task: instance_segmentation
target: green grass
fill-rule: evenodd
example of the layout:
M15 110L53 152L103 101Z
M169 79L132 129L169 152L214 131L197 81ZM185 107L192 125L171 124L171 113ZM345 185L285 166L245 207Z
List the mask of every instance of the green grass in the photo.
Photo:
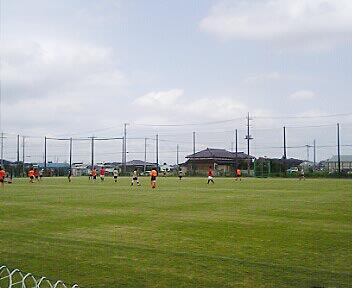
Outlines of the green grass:
M27 180L17 180L0 191L0 263L32 273L79 284L83 287L293 287L352 287L352 180L316 179L301 181L294 179L244 179L240 183L230 179L215 179L215 185L206 185L206 178L185 178L181 181L175 178L159 178L157 190L151 189L147 178L142 178L142 187L130 187L130 178L121 178L117 184L109 177L102 183L90 183L87 178L74 178L71 184L64 178L45 179L42 183L29 184Z

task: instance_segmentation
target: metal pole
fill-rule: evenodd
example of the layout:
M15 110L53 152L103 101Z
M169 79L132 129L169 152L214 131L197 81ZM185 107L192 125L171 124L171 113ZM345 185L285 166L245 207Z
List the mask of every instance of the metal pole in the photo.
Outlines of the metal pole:
M195 147L196 144L195 143L196 139L195 141L196 134L197 133L193 132L193 154L197 153L196 152L196 145Z
M20 159L20 135L17 135L17 165L19 163Z
M22 150L23 148L22 153L23 170L23 176L25 176L25 136L23 136L22 139Z
M284 133L283 134L284 139L283 137L284 143L284 150L283 159L287 159L287 155L286 144L286 128L284 125L283 130Z
M306 160L308 163L309 159L309 151L310 145L306 144L308 145L305 145L307 149L307 156Z
M158 134L156 134L156 164L158 168L159 164L159 147L157 146L159 146L158 142L159 144Z
M70 152L69 159L70 171L72 168L72 152L73 140L74 139L70 138Z
M127 127L128 123L124 123L124 145L123 149L124 153L123 158L123 170L125 174L127 170L127 168L126 170L127 156Z
M4 156L3 158L4 154L3 156L3 149L4 151L3 147L4 149L3 145L4 146L3 140L4 138L4 134L2 131L1 136L1 166L3 167L4 162L3 160Z
M247 134L245 138L247 141L247 172L249 176L250 170L250 140L252 140L253 139L250 134L250 119L251 121L250 116L248 112L247 121Z
M94 168L94 138L96 137L92 136L91 139L91 170L95 169Z
M46 171L47 165L47 138L45 135L44 148L44 171Z
M340 175L341 171L341 162L340 147L340 126L338 122L337 127L337 138L338 154L338 172Z
M177 143L176 152L176 164L179 165L179 146Z
M236 128L235 133L235 159L236 169L238 169L238 131Z
M316 142L315 138L313 142L314 150L313 149L314 157L314 166L313 167L315 171L316 165Z
M146 167L147 155L147 138L145 138L144 141L144 172L146 171Z

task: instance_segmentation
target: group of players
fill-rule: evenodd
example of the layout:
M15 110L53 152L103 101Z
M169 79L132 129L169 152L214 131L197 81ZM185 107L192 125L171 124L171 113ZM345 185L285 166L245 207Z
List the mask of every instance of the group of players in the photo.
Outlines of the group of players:
M31 168L28 173L30 183L39 182L42 178L44 174L44 170L42 169L40 170L36 168ZM157 169L153 168L150 173L150 181L152 189L156 188L156 182L158 174ZM137 187L141 185L139 179L139 174L137 169L134 169L132 176L131 187L136 183ZM4 169L0 166L0 182L3 187L5 182L6 173ZM209 166L208 174L208 178L207 184L212 183L214 184L213 175L213 170L211 166ZM94 168L89 175L89 180L96 181L98 175L98 171ZM101 181L104 182L106 172L103 166L99 171L99 176ZM119 173L117 168L114 168L113 173L114 182L116 183L118 181L118 177ZM241 170L236 168L236 176L235 180L241 181ZM69 168L67 176L69 182L71 182L72 172ZM305 180L303 168L300 173L299 180ZM179 180L182 180L183 174L182 170L179 170L179 175L178 173ZM12 184L12 177L7 182Z
M44 173L43 169L40 170L36 168L32 168L28 171L29 181L31 183L38 182L42 180ZM150 181L152 189L156 188L156 182L158 174L157 169L153 168L150 173ZM137 169L134 169L132 176L131 187L136 183L137 187L141 185L139 179L139 174ZM4 185L6 174L5 170L0 167L0 182L3 187ZM89 180L96 181L98 175L98 171L94 168L89 175ZM212 167L210 165L208 172L208 180L207 184L212 183L214 184ZM101 181L104 182L106 172L103 166L99 171L99 176ZM118 177L119 173L117 168L114 168L113 173L114 182L116 183L118 181ZM239 179L241 182L241 170L237 168L236 173L236 181ZM71 182L72 172L69 168L67 175L68 181ZM182 170L179 170L179 175L178 173L179 180L182 180L183 174ZM13 181L9 182L10 183Z
M153 168L150 173L150 180L151 186L152 188L156 188L156 182L158 174L157 169ZM131 185L132 187L135 183L138 187L139 186L141 185L139 179L139 173L137 169L133 169ZM98 170L94 168L89 174L89 180L96 181L98 176ZM100 179L102 182L104 181L106 172L104 167L101 167L99 171L99 175ZM114 168L113 173L114 182L116 183L118 180L119 173L117 168ZM68 170L68 181L71 182L72 173L71 170Z

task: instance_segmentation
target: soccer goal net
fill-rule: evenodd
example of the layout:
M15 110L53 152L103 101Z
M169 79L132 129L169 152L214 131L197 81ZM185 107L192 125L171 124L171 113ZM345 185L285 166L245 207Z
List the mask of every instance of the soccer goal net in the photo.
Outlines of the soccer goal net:
M34 275L30 273L25 273L18 269L11 269L4 265L0 267L0 288L13 288L17 287L26 288L79 288L78 284L65 284L62 280L53 281L44 277L39 277Z

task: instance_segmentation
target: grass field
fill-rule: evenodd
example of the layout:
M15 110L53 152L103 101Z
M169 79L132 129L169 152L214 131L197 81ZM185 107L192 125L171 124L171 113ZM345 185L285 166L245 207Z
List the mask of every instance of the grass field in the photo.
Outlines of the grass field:
M182 180L159 177L157 190L151 189L147 178L142 178L142 187L130 187L130 178L121 178L117 184L109 177L102 183L90 183L87 178L74 178L71 184L64 178L45 179L42 183L29 184L27 180L17 180L0 191L0 264L71 283L77 283L82 287L311 287L352 287L352 180L313 180L299 181L295 179L245 179L241 182L236 182L232 179L215 179L215 185L207 185L205 178L186 178Z

